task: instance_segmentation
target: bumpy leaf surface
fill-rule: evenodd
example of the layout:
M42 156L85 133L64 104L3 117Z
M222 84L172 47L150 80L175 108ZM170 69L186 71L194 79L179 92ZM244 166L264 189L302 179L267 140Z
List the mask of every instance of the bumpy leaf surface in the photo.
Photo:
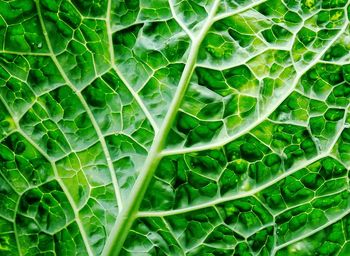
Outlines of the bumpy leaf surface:
M118 255L168 255L172 256L261 255L350 255L350 196L349 179L350 157L350 33L349 24L350 2L346 0L18 0L0 0L0 255L20 256L45 255L69 256Z

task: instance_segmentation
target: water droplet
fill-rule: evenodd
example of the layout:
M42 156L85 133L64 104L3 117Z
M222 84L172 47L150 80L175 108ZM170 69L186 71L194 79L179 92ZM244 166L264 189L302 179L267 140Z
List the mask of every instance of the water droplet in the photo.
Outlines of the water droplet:
M40 49L42 48L42 42L38 43L37 47Z

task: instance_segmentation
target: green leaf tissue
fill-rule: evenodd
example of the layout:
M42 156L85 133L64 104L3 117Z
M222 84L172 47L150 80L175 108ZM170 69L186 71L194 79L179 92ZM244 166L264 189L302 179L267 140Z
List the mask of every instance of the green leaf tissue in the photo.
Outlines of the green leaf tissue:
M350 256L350 25L350 0L0 0L0 256L7 256L340 256Z

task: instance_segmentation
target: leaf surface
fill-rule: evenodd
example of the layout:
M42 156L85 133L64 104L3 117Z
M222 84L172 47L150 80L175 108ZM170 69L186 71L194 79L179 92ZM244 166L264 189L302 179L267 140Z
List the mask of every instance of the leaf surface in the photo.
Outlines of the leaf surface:
M350 154L350 58L349 1L225 0L58 0L0 0L0 255L48 255L70 256L117 255L350 255L350 203L349 184Z

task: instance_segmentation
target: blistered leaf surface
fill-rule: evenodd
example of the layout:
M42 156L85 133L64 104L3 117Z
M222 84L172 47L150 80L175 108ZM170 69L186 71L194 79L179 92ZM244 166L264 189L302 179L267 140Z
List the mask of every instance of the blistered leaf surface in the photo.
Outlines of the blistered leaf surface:
M350 195L349 180L350 158L350 33L349 21L350 2L346 0L146 0L0 0L0 254L17 256L52 255L64 256L123 255L236 255L240 256L257 255L350 255Z

